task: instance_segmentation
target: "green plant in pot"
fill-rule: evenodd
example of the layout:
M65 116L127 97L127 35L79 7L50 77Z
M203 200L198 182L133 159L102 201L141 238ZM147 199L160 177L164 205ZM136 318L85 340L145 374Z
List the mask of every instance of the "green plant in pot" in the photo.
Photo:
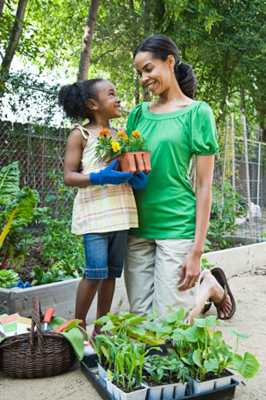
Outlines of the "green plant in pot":
M145 359L147 352L144 345L133 341L127 341L125 337L124 343L119 346L115 357L113 367L111 371L109 369L108 373L107 388L113 398L123 400L145 400L147 392L147 388L143 384L143 370Z
M96 147L96 153L98 157L106 161L109 161L116 157L119 161L121 171L133 172L132 173L143 171L147 173L151 171L150 157L150 153L145 150L144 139L139 131L134 131L129 135L122 129L121 129L114 133L109 128L104 128L100 130Z
M142 343L147 345L154 346L164 344L164 340L155 333L154 331L150 330L147 324L147 317L128 312L124 312L117 314L109 313L106 315L95 321L95 324L101 327L101 331L113 335L123 335Z
M144 378L149 387L149 400L160 400L161 398L170 399L175 399L182 398L185 394L187 382L189 378L189 370L179 358L176 352L172 350L170 350L167 355L161 355L157 354L148 356L146 357L144 366L145 376Z
M199 393L212 390L216 387L221 387L230 383L233 375L227 368L231 368L240 373L245 378L250 378L254 376L258 370L259 364L255 357L251 353L246 353L242 356L235 353L229 345L225 343L221 332L214 329L217 322L215 317L211 316L204 319L196 319L191 327L184 331L183 340L183 349L186 348L187 354L182 353L181 360L188 366L191 375L194 379L193 384L195 393Z

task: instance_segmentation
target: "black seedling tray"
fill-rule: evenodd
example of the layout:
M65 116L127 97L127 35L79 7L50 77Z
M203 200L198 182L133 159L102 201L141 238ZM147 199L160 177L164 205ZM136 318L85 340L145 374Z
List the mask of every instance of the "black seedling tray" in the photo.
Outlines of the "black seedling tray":
M97 363L97 356L95 355L85 356L81 363L81 369L86 377L94 387L100 396L105 400L113 400L111 395L107 390L101 383L98 376ZM236 386L238 385L238 382L232 379L231 384L222 388L200 394L187 395L179 400L190 400L194 399L201 400L231 400L234 398ZM146 399L148 400L148 394Z

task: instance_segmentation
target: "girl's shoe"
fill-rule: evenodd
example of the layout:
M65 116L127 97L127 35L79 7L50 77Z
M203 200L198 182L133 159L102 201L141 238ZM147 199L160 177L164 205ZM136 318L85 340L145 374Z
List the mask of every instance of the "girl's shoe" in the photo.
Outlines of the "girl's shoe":
M85 356L89 356L96 353L95 352L95 351L92 346L90 342L91 341L84 341L84 354Z

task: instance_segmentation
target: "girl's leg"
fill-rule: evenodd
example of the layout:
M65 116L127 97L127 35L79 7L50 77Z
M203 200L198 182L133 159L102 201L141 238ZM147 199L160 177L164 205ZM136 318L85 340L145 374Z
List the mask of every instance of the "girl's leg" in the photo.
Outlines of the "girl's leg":
M108 234L103 233L96 234L90 233L84 235L85 265L84 276L79 285L76 298L76 318L83 320L83 327L86 327L86 318L87 314L95 295L103 280L108 277L108 266L107 262L108 254Z
M98 289L97 315L97 319L106 314L110 311L112 303L114 293L115 285L115 279L121 276L127 248L127 241L128 231L118 231L114 232L110 232L106 234L108 245L108 256L107 260L108 266L108 278L103 279ZM96 325L94 329L93 335L100 333L100 327Z
M106 314L110 311L115 287L115 278L111 277L108 278L103 280L99 286L98 291L97 313L97 319Z
M101 282L101 280L91 279L82 278L80 282L78 287L76 299L75 318L83 320L81 325L85 328L86 328L86 317L97 290Z

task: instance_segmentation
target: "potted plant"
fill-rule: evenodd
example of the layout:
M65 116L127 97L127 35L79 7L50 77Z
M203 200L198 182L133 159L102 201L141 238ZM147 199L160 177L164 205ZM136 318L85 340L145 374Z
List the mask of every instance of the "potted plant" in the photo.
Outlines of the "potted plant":
M143 384L143 368L146 354L145 345L130 341L125 338L123 345L120 345L116 354L112 371L108 370L107 389L114 400L146 400L147 388Z
M178 357L174 351L171 352L163 356L157 354L146 357L144 367L145 375L144 379L149 388L149 400L156 400L179 399L184 397L186 389L187 382L189 378L189 370Z
M94 322L97 325L101 327L101 331L110 335L126 336L134 340L145 344L153 347L162 345L166 342L155 328L155 324L159 330L159 324L151 323L151 319L146 316L142 316L132 313L126 311L118 314L109 313Z
M96 153L98 157L106 161L110 161L111 159L116 158L119 160L120 170L134 173L143 171L147 173L151 171L150 157L150 153L145 150L144 139L139 131L133 131L129 137L124 130L120 129L113 136L110 129L104 127L99 133L96 149Z
M218 387L222 387L231 383L231 379L235 375L227 368L231 368L237 371L245 378L250 378L255 375L259 367L258 361L251 353L245 353L243 357L232 351L231 347L224 342L221 332L213 329L217 322L215 317L210 316L204 319L196 319L191 327L183 330L179 329L174 332L173 337L176 342L176 349L181 359L189 368L191 377L193 378L193 390L195 394L211 391Z
M119 346L121 343L118 338L112 337L105 335L99 334L93 339L92 343L95 351L98 357L98 373L101 383L106 387L107 376L107 372L113 368L115 358L118 351Z

